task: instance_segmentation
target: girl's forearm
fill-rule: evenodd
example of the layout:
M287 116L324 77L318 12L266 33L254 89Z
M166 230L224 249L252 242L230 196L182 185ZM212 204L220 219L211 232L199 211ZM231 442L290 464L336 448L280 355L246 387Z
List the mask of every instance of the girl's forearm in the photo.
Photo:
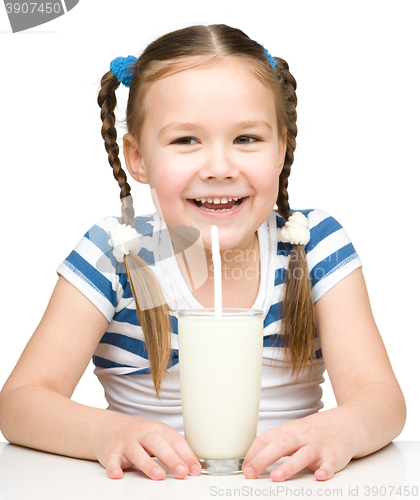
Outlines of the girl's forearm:
M97 435L114 425L118 425L117 420L123 416L111 411L84 406L46 388L37 386L27 386L15 389L2 397L0 405L0 428L6 439L12 443L49 452L78 458L95 460L96 458L93 453L94 442Z
M84 406L45 388L36 386L26 386L14 390L2 397L0 407L0 428L6 439L12 443L62 455L85 459L96 460L93 450L97 436L113 427L117 428L124 416L110 411ZM325 419L326 426L331 418L331 424L339 419L343 427L343 432L351 437L354 458L359 458L374 452L391 442L401 431L405 423L406 409L404 398L399 388L388 383L372 383L358 389L344 402L340 402L338 407L318 414Z
M398 436L404 427L406 416L406 407L403 395L399 387L388 383L380 382L373 382L360 388L351 395L345 402L339 403L338 407L330 411L334 418L340 418L347 431L349 430L354 447L354 458L360 458L376 451L385 446Z
M40 386L25 386L0 395L0 427L6 438L13 443L53 453L82 459L97 460L106 470L109 477L113 479L121 479L124 469L135 465L149 477L158 481L165 477L166 472L153 457L157 458L178 478L184 478L187 474L196 475L200 473L201 467L196 457L182 436L176 431L162 422L139 417L122 415L116 412L89 407L76 403L57 393Z

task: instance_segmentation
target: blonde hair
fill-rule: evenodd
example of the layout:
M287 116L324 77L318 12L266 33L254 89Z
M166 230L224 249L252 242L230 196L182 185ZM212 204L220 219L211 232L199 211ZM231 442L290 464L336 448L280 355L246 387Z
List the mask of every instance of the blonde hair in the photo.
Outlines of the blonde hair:
M277 203L279 214L286 219L291 215L287 187L296 144L297 127L296 123L297 115L296 81L289 71L287 61L274 56L277 66L274 70L270 65L264 52L264 47L239 30L225 25L197 25L171 32L149 44L133 66L126 116L128 133L139 139L147 110L145 105L147 92L153 82L171 74L224 58L240 58L263 84L272 89L279 131L287 145L284 165L279 178L279 189ZM282 307L278 312L282 327L279 335L284 336L286 352L292 364L292 372L297 374L315 359L315 323L311 284L309 276L305 248L296 244L292 249L285 280L285 290ZM124 259L139 318L144 334L154 385L158 396L171 354L170 321L168 304L151 307L155 304L165 302L155 298L163 295L155 273L150 268L147 274L143 272L147 265L136 255L131 253ZM110 70L102 77L98 100L101 111L102 127L101 131L110 164L115 178L119 184L122 203L121 223L133 225L134 211L130 189L125 173L121 166L115 124L116 90L121 84ZM196 58L191 64L191 56L203 56Z

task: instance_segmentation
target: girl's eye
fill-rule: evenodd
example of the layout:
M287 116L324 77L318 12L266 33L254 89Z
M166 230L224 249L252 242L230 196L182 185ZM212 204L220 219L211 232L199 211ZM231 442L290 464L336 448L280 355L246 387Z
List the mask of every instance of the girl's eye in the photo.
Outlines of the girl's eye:
M261 140L255 137L244 135L245 136L240 136L235 139L235 143L236 142L243 145L250 144L254 142L260 141Z
M183 138L176 139L176 140L171 143L173 144L192 145L194 144L199 142L198 141L192 137L181 137ZM191 142L194 141L196 142Z

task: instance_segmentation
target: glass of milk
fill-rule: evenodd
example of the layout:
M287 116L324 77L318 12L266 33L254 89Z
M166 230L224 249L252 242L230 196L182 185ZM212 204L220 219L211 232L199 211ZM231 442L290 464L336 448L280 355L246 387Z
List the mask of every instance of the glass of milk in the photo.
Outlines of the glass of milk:
M185 438L202 465L202 472L208 474L233 474L242 472L242 463L245 455L256 436L259 412L261 381L263 338L263 312L259 310L224 308L221 315L215 315L214 309L189 310L180 310L178 316L179 361L182 404Z

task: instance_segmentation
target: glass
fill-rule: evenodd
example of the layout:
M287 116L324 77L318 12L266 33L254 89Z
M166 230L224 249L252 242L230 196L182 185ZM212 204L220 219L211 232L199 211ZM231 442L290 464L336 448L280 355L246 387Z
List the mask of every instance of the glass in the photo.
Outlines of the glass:
M224 308L221 316L215 316L214 309L190 310L180 310L178 317L178 335L181 391L185 438L202 465L202 472L208 474L233 474L242 472L242 463L245 455L256 436L259 412L261 381L263 337L263 312L259 310Z

